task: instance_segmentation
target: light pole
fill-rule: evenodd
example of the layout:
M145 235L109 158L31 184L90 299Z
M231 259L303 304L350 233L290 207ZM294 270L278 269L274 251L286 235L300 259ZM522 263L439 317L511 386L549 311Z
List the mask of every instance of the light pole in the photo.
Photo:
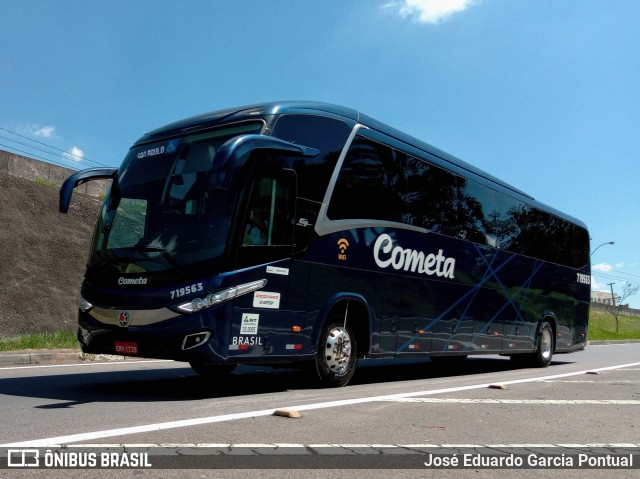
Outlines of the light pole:
M616 243L613 241L609 241L611 242L606 242L599 245L595 248L591 254L592 256L601 246L608 245L613 245Z
M613 285L616 283L608 283L608 284L611 288L611 292L612 304L614 308L616 306L615 297L613 290Z
M608 245L612 245L616 242L612 241L608 241L610 242L606 242L599 245L591 252L590 256L592 256L601 246ZM615 298L613 292L613 284L615 283L609 283L610 288L611 286L612 300L615 307Z

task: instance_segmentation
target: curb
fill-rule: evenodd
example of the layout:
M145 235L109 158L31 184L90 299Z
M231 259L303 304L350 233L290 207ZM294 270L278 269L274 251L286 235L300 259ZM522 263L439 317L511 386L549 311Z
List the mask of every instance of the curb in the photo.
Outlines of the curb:
M64 364L83 363L95 361L135 361L143 358L135 358L111 355L96 355L83 353L81 350L32 350L18 351L0 352L0 366L26 366L56 364Z
M78 350L26 350L24 351L12 351L0 353L0 366L7 366L34 365L45 364L51 364L65 362L77 362L82 361L82 353Z

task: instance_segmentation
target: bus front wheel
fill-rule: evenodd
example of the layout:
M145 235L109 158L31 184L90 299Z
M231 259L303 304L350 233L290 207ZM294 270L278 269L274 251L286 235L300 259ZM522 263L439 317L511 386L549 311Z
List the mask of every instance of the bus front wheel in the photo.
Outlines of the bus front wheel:
M354 335L348 326L342 320L334 320L329 322L322 331L315 360L315 368L322 385L326 387L340 387L345 385L350 381L354 374L357 363L357 347Z

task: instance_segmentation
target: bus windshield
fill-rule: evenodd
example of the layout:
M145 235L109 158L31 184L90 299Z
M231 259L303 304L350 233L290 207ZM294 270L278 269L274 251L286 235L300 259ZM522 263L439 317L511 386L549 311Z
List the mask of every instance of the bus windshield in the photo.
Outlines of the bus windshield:
M232 219L229 193L211 183L211 170L214 156L222 144L237 135L260 132L263 123L255 122L231 126L134 147L129 151L105 200L97 226L89 266L90 271L103 273L126 274L156 273L168 270L176 270L188 265L219 260L225 252Z

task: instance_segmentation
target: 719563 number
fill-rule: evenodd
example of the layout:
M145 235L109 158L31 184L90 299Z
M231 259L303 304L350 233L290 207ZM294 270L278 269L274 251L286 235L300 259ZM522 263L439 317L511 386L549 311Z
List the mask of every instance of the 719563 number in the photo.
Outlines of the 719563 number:
M585 284L588 285L591 283L591 279L590 275L582 274L584 273L577 273L577 282L581 284Z
M203 283L199 282L179 288L170 292L171 299L179 298L185 296L201 292L204 290Z

